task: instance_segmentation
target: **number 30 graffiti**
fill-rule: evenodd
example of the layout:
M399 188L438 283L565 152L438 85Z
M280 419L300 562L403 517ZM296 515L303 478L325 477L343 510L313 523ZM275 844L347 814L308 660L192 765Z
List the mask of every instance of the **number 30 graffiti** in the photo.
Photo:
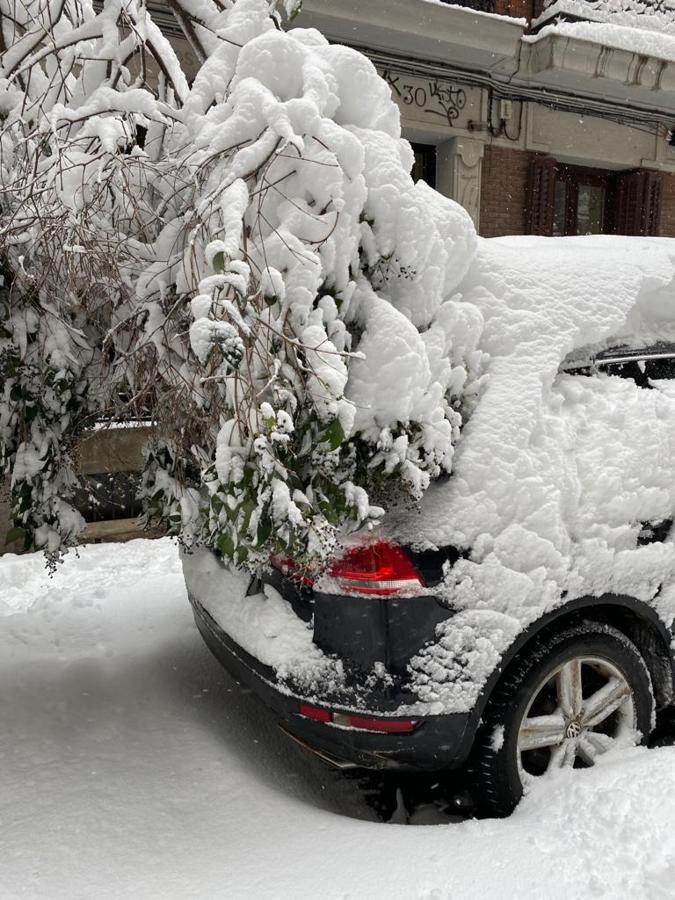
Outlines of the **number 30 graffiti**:
M390 87L396 99L406 106L415 106L430 115L441 116L451 127L466 104L466 92L461 88L456 88L449 84L433 80L426 81L426 86L412 84L403 82L401 76L385 69L381 74Z

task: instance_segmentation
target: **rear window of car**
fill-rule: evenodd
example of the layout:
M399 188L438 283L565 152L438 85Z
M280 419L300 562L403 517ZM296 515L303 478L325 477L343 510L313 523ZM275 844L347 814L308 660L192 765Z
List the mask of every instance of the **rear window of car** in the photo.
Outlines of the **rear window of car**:
M576 358L566 360L561 366L561 371L568 374L589 376L601 374L632 380L640 387L649 388L654 387L656 382L675 379L675 345L658 344L650 347L634 348L623 346L602 351L594 355L581 356L577 354Z

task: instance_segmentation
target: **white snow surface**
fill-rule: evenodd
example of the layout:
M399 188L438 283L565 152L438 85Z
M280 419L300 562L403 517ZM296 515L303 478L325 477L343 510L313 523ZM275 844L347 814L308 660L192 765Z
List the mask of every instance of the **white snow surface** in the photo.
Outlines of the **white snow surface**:
M0 715L2 723L0 782L0 882L2 899L58 900L131 898L261 900L428 900L668 898L675 878L675 748L624 750L586 771L568 771L536 788L510 819L411 828L377 823L351 784L300 750L279 732L260 703L228 678L203 644L193 625L175 546L166 540L86 547L69 557L50 580L40 555L0 558Z
M675 60L675 33L659 33L660 24L655 22L652 29L640 28L608 22L571 22L562 21L544 27L534 35L525 35L522 40L533 44L551 34L555 34L600 44L604 46L671 62Z
M662 0L657 4L644 0L556 0L547 4L543 12L533 24L537 26L549 22L535 34L522 37L525 42L534 42L554 33L568 37L600 43L605 46L668 61L675 61L675 5L672 0ZM580 21L567 21L567 17L584 20Z

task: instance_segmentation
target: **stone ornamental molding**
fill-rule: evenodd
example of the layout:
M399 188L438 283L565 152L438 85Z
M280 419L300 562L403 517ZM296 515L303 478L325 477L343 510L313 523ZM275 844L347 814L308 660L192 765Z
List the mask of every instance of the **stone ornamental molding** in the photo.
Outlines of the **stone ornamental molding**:
M477 229L479 226L482 160L484 153L485 145L482 141L463 137L456 137L447 142L449 152L450 174L452 186L451 196L468 211Z

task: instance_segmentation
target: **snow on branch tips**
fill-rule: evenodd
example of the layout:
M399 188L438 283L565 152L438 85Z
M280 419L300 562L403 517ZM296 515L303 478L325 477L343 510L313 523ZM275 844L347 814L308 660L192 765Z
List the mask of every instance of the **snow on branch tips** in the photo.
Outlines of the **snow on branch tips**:
M86 4L52 10L26 2L18 19L0 2L3 28L0 232L4 277L0 339L0 448L13 485L14 518L33 544L55 551L75 540L80 524L70 503L77 478L69 456L75 437L98 420L145 414L157 425L143 478L148 520L159 520L187 542L204 542L237 564L264 565L272 552L289 554L309 565L324 559L338 534L376 522L383 512L377 501L397 488L415 500L440 473L449 471L462 413L480 380L480 316L454 292L472 260L476 238L470 220L461 208L410 177L412 150L401 138L398 110L369 60L354 50L329 44L316 30L282 30L280 14L269 0L169 4L195 53L198 71L189 88L177 58L141 4L108 1L97 14ZM298 3L284 3L283 14L294 14Z

